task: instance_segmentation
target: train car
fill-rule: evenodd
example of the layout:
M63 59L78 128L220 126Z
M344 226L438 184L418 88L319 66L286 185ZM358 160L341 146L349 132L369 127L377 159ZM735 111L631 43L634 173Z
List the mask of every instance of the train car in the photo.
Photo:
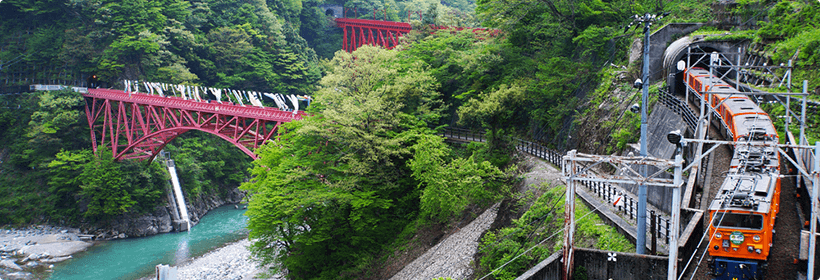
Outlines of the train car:
M761 109L754 102L748 99L731 99L719 106L716 110L725 123L725 130L723 134L728 138L730 132L732 137L732 141L741 141L741 138L750 141L749 136L751 132L753 136L758 137L759 132L763 132L767 138L778 138L775 129L767 113Z
M713 273L719 279L761 279L765 276L766 263L773 240L773 229L779 207L779 196L780 182L779 177L774 173L739 172L727 175L716 198L712 201L709 210L711 220L709 230L709 253L712 258L711 264Z
M693 67L686 71L686 81L689 85L689 86L695 90L702 96L704 92L709 92L715 89L715 87L724 87L733 88L724 81L717 77L711 74L706 70L702 68L697 67Z
M723 127L726 129L720 131L725 138L732 138L733 141L738 141L750 134L754 130L763 130L768 137L773 138L777 137L775 129L768 114L758 107L756 103L746 96L739 93L736 89L717 77L712 75L707 71L701 68L694 67L687 71L688 80L686 81L701 97L706 99L708 104L718 113L724 123L715 123L719 127ZM720 120L714 119L713 121L717 122Z
M776 147L767 144L778 143L778 136L771 119L756 103L720 79L701 68L690 68L687 72L687 84L696 91L720 117L713 119L717 127L722 127L721 132L726 138L736 142L730 168L718 193L708 208L710 216L708 233L709 237L708 251L711 257L710 264L714 276L718 279L736 280L743 279L762 279L765 275L766 265L773 239L774 227L780 204L780 158Z
M730 86L726 85L720 85L711 87L711 92L716 93L711 95L711 101L710 103L713 108L718 107L727 102L741 100L747 100L752 101L746 96L741 94L734 88Z

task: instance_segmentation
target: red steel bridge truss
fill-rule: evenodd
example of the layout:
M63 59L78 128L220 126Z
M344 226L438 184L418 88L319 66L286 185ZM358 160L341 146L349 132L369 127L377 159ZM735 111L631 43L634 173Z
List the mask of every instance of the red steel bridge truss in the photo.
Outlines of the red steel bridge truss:
M140 93L129 93L117 90L99 89L90 89L84 94L86 115L89 124L93 148L96 154L101 147L110 148L115 160L128 159L152 159L170 142L182 133L191 130L198 130L212 134L230 142L255 159L257 157L252 150L259 147L272 137L282 123L302 119L305 114L300 111L296 113L283 111L276 108L241 106L229 102L219 103L215 101L201 102L174 97L165 97Z
M351 52L364 45L377 45L387 49L394 49L399 43L399 37L409 32L413 29L409 23L373 20L346 18L336 18L335 20L338 27L343 28L342 49L348 52Z
M380 46L386 49L392 49L399 45L399 37L409 32L413 29L409 23L401 22L347 18L335 18L336 25L343 29L342 49L348 52L352 52L364 45L369 45ZM434 31L448 31L453 32L468 29L475 33L484 32L478 37L485 36L498 36L499 30L491 30L484 28L455 27L430 25Z

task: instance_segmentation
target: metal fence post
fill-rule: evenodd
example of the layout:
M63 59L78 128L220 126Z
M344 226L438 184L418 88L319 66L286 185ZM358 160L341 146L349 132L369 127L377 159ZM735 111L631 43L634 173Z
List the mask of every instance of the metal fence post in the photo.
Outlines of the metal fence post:
M650 210L651 224L652 241L651 242L651 249L650 254L655 255L657 251L657 234L658 236L657 220L658 216L656 214L654 210Z

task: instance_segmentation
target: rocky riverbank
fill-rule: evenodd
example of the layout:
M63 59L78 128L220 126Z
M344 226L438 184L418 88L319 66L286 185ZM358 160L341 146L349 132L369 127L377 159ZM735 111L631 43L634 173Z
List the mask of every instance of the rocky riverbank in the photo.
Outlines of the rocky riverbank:
M132 214L128 215L124 215L113 220L110 224L101 226L97 228L84 228L83 231L88 232L94 235L96 239L108 239L149 236L174 231L172 214L173 208L167 204L157 206L154 211L149 213L136 215ZM201 196L187 202L188 210L192 226L196 225L202 217L209 211L223 205L240 203L244 196L243 192L234 187L226 190L224 195L215 195Z
M20 229L0 229L0 279L29 279L36 278L35 272L48 272L54 263L60 262L71 258L74 253L85 250L93 244L92 240L105 240L147 236L174 231L173 220L170 212L174 211L169 205L158 205L152 212L139 214L127 214L116 218L110 223L103 225L84 225L79 228L71 228L46 225L36 225ZM192 226L198 223L201 217L211 210L223 205L239 203L244 196L242 192L234 188L221 195L211 195L197 198L188 202L188 207Z
M247 248L251 243L248 239L243 239L206 254L188 263L178 267L178 279L182 280L187 279L202 279L206 280L211 279L233 279L237 280L254 279L261 279L256 277L265 270L258 268L256 263L250 259L250 252ZM264 279L283 279L285 278L277 274Z
M93 236L81 234L79 229L48 226L49 225L38 225L22 229L6 229L0 230L0 275L0 279L29 279L34 277L33 272L37 270L47 270L53 267L53 263L60 262L71 258L74 253L85 250L92 245L90 241Z

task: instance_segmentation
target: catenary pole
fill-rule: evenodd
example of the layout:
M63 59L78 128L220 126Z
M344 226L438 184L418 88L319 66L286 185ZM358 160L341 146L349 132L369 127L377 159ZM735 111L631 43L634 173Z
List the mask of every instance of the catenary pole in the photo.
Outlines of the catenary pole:
M640 139L640 157L647 157L647 136L648 122L647 113L648 101L649 79L649 62L650 38L651 14L647 13L643 17L645 39L644 37L643 73L642 78L642 91ZM637 224L636 253L641 254L645 254L646 246L646 222L647 186L643 184L639 184L639 194ZM641 166L641 175L645 177L647 173L646 166Z
M682 152L679 147L675 153L675 159L674 180L672 208L672 227L669 233L669 245L668 268L668 274L667 279L672 280L677 280L677 270L678 261L677 263L678 247L678 236L680 225L680 208L682 176Z

